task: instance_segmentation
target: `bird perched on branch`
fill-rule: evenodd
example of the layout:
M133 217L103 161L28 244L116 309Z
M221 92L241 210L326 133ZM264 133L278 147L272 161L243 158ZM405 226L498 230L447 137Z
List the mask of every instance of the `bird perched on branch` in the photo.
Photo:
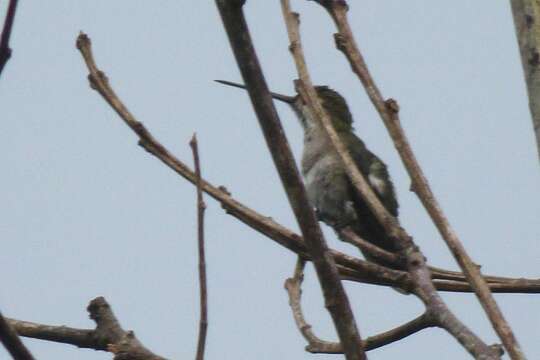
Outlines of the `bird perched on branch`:
M338 155L318 119L314 119L299 95L289 96L271 93L273 98L290 105L299 119L304 131L304 144L301 165L309 201L315 208L320 219L339 233L344 227L349 226L358 236L383 249L392 252L397 250L395 246L364 201L355 190ZM354 134L352 115L345 100L340 94L326 86L316 86L315 89L323 107L329 116L336 131L342 142L348 150L358 168L389 213L396 217L398 216L398 204L394 188L385 163L369 150L361 139ZM216 80L220 83L245 89L244 85L226 81ZM368 260L375 260L368 255L364 254Z

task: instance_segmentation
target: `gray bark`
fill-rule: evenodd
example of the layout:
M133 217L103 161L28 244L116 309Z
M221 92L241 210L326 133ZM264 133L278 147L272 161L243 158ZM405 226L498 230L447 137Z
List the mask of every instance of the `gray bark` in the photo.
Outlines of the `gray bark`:
M529 102L529 107L531 112L534 132L536 137L538 154L540 158L540 73L539 69L540 65L540 0L511 0L511 5L516 33L528 92Z

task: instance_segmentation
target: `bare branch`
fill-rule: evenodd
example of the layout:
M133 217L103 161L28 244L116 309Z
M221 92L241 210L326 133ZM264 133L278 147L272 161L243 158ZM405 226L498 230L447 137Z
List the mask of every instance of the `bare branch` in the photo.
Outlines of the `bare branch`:
M3 315L0 312L0 340L6 349L15 360L34 360L34 358L30 352L25 346L19 337L17 333Z
M342 279L355 282L385 286L397 287L407 292L412 292L412 282L408 274L404 272L395 272L384 267L381 270L387 269L385 274L371 274L371 272L380 271L369 267L372 263L361 264L362 268L368 270L370 273L365 273L347 266L338 265ZM522 294L540 294L540 280L518 279L510 279L505 282L490 282L488 285L493 293ZM474 292L469 283L465 281L448 280L433 278L433 284L437 291L466 293L470 293Z
M488 275L483 275L483 277L489 284L498 283L511 284L515 284L519 282L523 287L526 282L532 287L531 290L534 290L540 283L540 279L511 278L507 277L496 276ZM449 270L436 267L429 267L434 279L456 280L461 281L467 281L466 276L462 272L454 271Z
M360 345L361 339L349 301L342 284L333 258L322 234L313 209L309 204L304 186L272 100L250 38L249 30L245 21L242 7L245 1L231 0L215 0L218 8L234 54L270 151L292 208L302 233L316 270L325 300L326 307L331 316L343 347L347 359L367 359Z
M115 354L114 360L165 360L165 358L156 355L144 347L136 337L133 331L125 331L121 326L110 306L103 297L99 297L92 300L87 308L91 319L96 322L96 326L95 330L70 328L63 326L54 326L35 323L13 319L7 319L10 324L20 336L74 345L81 348L88 348L99 350L107 351Z
M31 322L13 319L7 319L20 336L36 339L73 345L82 348L89 348L99 350L107 350L95 341L94 334L95 330L87 329L80 329L63 326L47 325Z
M429 313L425 313L406 323L385 332L369 337L365 341L365 349L370 350L381 347L400 340L427 328L436 326L436 323Z
M399 255L385 250L363 239L356 234L355 234L353 230L347 227L339 232L340 238L344 241L349 243L356 247L362 251L368 254L375 259L385 264L395 265L395 268L404 268L404 261L400 259Z
M344 228L339 234L342 240L351 244L368 254L373 258L385 263L393 265L397 268L403 267L403 261L398 254L389 252L363 239L356 234L350 228ZM491 291L498 293L540 293L540 279L511 278L487 275L483 278L487 281ZM437 290L442 291L465 292L473 292L471 286L466 282L466 278L463 273L430 266L428 267Z
M360 249L362 251L368 254L373 258L387 264L394 265L396 269L403 267L404 260L397 254L385 250L363 239L356 234L350 228L344 228L339 234L341 239ZM487 275L483 277L487 282L492 292L502 293L506 292L511 293L540 293L540 279L520 279ZM444 280L435 282L436 289L440 291L473 292L463 273L429 266L428 268L431 273L432 280Z
M529 103L529 107L532 117L533 127L536 138L538 153L540 157L540 54L540 3L535 0L511 0L511 5L516 33L521 57L522 65L528 92Z
M8 7L4 24L0 38L0 76L4 67L11 56L12 50L9 45L9 42L13 26L18 0L10 0Z
M308 343L306 350L312 353L322 353L335 354L344 353L340 343L332 342L323 340L316 336L312 329L311 325L306 322L301 305L301 293L302 295L301 285L303 281L303 269L305 264L304 260L299 258L295 270L294 276L286 280L285 287L288 293L290 306L297 326L301 333ZM372 350L400 340L421 330L430 327L435 326L433 319L426 313L413 320L395 328L380 334L369 337L361 342L365 351Z
M536 294L540 293L540 281L536 281L524 279L511 279L513 280L502 283L492 282L494 283L487 283L492 293L511 293L515 294L519 293ZM434 280L434 284L439 291L456 292L474 292L474 291L468 282L463 281L441 280Z
M328 11L335 23L339 33L335 34L336 46L348 59L353 70L357 74L374 106L379 113L412 180L412 188L418 196L462 269L505 347L513 359L524 359L524 355L513 333L493 297L486 282L482 277L478 266L474 264L444 215L414 154L401 125L398 114L399 108L396 101L391 99L385 101L369 72L362 56L356 43L347 19L348 7L345 0L318 0L317 2L323 6Z
M199 272L200 298L200 315L199 330L196 360L203 360L205 348L208 323L207 306L207 290L206 267L204 243L204 215L206 206L203 200L202 188L202 184L198 146L196 135L194 134L190 142L193 154L196 177L197 203L198 242Z

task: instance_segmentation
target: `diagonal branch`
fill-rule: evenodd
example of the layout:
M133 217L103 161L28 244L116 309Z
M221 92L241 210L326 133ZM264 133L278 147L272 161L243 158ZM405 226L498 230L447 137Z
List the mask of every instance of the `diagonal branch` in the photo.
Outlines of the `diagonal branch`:
M398 254L387 251L363 239L356 234L348 227L340 231L340 238L368 254L373 258L385 263L393 265L397 268L403 267L404 260ZM486 275L482 277L488 282L491 292L540 293L540 279L509 278L505 277ZM453 281L456 286L451 290L442 289L437 286L437 290L452 291L459 291L458 288L465 292L472 292L470 285L466 282L467 280L463 273L429 266L427 267L431 273L432 279L436 280ZM464 283L458 287L457 283Z
M0 313L0 340L6 349L10 354L14 360L34 360L34 358L30 352L23 343L19 337L16 331L7 319Z
M360 345L361 339L351 307L339 276L334 258L330 255L330 251L323 236L313 209L309 204L306 192L289 145L286 138L260 67L250 36L243 12L243 5L245 1L233 0L215 0L218 8L234 54L241 73L243 77L256 114L287 196L300 228L319 279L325 301L325 305L331 316L344 350L347 360L366 359L366 356Z
M511 281L503 283L489 283L488 285L492 293L510 293L515 294L519 293L526 294L536 294L540 293L540 285L538 281L532 281L524 279L515 279ZM444 280L434 280L434 284L439 291L456 292L474 292L469 283L464 281Z
M81 348L88 348L99 350L107 351L115 354L114 360L167 360L157 355L145 348L132 331L127 331L123 329L113 312L110 306L103 297L99 297L92 300L87 308L91 319L96 322L96 327L94 330L86 329L79 329L62 326L54 326L35 323L13 319L8 319L9 324L15 329L20 336L74 345Z
M11 56L12 50L9 45L9 42L13 26L18 0L10 0L7 11L2 31L0 38L0 76L4 67Z
M420 199L467 278L496 331L512 359L524 359L525 357L511 329L494 299L486 282L482 277L479 268L471 259L449 223L433 193L425 176L414 154L401 125L398 114L399 108L396 101L392 99L385 100L379 90L369 72L355 40L347 19L348 7L345 0L315 0L329 12L336 25L338 32L335 36L337 48L344 53L354 71L362 83L368 95L374 106L379 113L412 180L412 188Z

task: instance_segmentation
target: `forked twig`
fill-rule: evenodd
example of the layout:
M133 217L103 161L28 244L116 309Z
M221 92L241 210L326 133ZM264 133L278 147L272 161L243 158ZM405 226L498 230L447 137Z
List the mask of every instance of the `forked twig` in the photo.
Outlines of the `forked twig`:
M340 343L327 341L321 339L313 332L312 327L305 319L301 305L301 298L302 292L301 287L304 275L303 271L305 263L303 259L299 258L295 267L295 271L293 277L286 280L285 285L289 298L289 303L297 326L301 333L308 343L306 350L312 353L322 353L335 354L344 353ZM417 318L395 328L377 335L369 337L362 341L362 345L365 351L372 350L400 340L417 332L436 325L427 312Z
M64 326L57 326L47 325L12 319L7 319L10 324L20 336L74 345L80 348L88 348L99 350L107 351L115 354L114 360L166 360L166 359L153 353L142 345L133 332L124 330L106 300L102 296L92 300L89 304L87 308L91 319L95 321L96 325L96 329L83 329L71 328Z
M289 304L291 308L295 322L302 335L308 343L306 350L311 352L320 353L343 353L343 351L340 343L333 342L322 340L312 331L312 326L305 321L301 305L301 285L303 281L304 273L305 260L298 258L293 277L286 279L284 286L289 296Z

